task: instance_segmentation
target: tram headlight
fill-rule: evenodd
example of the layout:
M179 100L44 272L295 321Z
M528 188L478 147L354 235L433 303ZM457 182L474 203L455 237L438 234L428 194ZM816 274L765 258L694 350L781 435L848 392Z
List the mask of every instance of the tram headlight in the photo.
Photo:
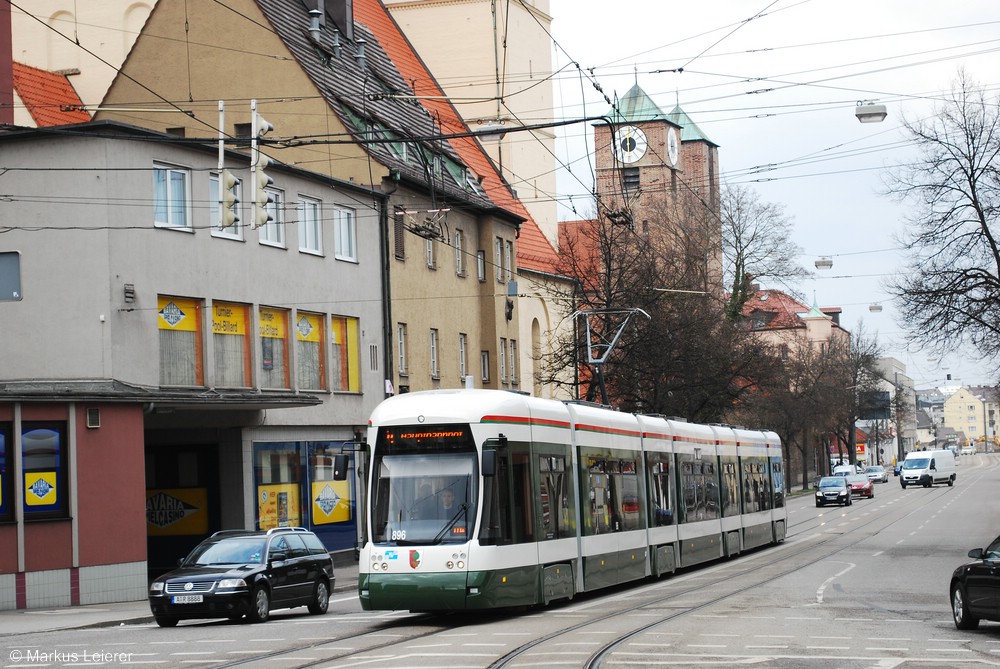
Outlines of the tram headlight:
M458 569L463 569L465 568L465 564L464 561L459 560L457 564Z
M387 571L388 569L388 564L384 562L381 564L381 568L383 571Z
M446 562L446 567L449 569L453 569L454 567L454 562L450 560Z

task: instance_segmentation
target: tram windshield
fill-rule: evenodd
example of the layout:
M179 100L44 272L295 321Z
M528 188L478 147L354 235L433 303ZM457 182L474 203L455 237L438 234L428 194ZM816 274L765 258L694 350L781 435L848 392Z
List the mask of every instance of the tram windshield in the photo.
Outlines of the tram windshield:
M381 456L376 463L372 515L373 541L399 545L455 543L466 543L475 515L476 504L474 480L476 459L474 452L435 454L408 453Z

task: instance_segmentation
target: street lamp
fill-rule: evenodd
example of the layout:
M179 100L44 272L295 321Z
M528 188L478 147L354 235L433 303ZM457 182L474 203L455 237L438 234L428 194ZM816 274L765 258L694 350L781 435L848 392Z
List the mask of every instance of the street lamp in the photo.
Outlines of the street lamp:
M881 122L887 117L887 110L885 105L876 104L872 101L859 101L856 107L855 114L858 119L861 123L876 123Z
M871 313L878 313L882 312L883 308L880 303L871 303L868 308Z
M814 264L817 269L826 270L832 268L833 263L832 258L827 256L823 256L816 260Z

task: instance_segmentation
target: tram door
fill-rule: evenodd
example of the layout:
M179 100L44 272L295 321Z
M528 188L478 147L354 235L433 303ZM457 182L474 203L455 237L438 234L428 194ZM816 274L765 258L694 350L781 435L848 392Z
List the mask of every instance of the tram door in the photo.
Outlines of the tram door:
M538 496L534 494L531 477L530 455L526 446L518 447L512 443L509 448L496 451L496 475L487 479L484 489L484 509L482 525L480 532L480 543L484 545L506 545L536 541L534 503Z

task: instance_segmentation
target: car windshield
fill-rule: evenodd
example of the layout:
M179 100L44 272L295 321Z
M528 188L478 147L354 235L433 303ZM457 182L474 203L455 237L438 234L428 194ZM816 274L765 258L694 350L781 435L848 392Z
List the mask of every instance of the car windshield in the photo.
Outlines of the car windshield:
M844 485L844 477L825 477L820 480L819 487L822 488L842 488Z
M241 537L230 537L219 540L202 543L191 553L185 561L185 565L202 565L200 566L227 564L257 564L263 561L265 538L260 536L245 536Z
M885 470L884 469L883 467L879 466L871 466L873 467L868 467L866 470L867 473L880 473Z
M904 461L903 465L903 469L926 469L928 466L930 458L928 457L921 457L919 458L909 458Z

